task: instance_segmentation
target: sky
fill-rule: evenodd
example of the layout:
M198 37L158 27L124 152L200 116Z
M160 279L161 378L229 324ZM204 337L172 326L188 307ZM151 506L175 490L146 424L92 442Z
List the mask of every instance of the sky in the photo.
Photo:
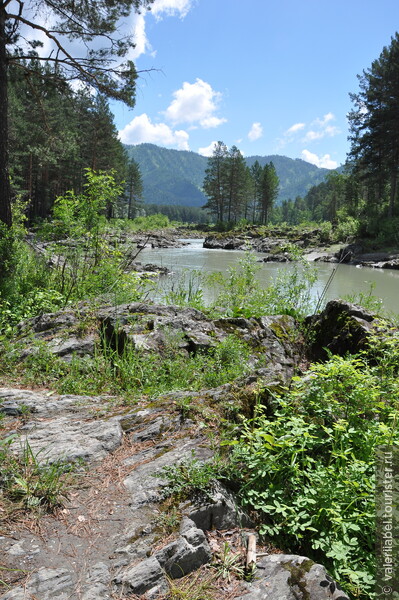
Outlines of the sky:
M210 157L215 142L221 140L229 147L236 145L245 156L278 154L303 159L320 167L332 169L344 163L349 148L347 114L352 106L349 93L359 91L357 75L371 66L399 28L399 0L258 0L155 0L152 11L130 17L137 44L132 56L140 73L137 85L136 107L130 109L120 103L112 102L111 106L120 138L126 144L151 143L170 148L193 151Z

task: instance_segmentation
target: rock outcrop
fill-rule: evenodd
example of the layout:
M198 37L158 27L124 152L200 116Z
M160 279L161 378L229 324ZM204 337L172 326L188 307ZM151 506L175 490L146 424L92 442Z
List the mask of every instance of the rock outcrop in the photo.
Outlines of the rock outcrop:
M72 462L80 459L80 470L84 462L87 475L80 474L87 483L72 490L70 500L56 516L42 516L40 528L36 530L14 527L11 535L0 538L4 567L17 568L22 584L17 583L1 596L1 600L25 600L30 597L39 600L110 600L115 597L124 598L134 594L144 599L162 598L169 588L168 580L183 577L212 560L212 551L206 535L208 531L248 527L252 521L237 506L234 495L220 484L215 485L211 493L180 503L177 509L177 528L171 533L162 532L162 489L166 482L157 476L165 466L172 466L184 459L210 460L214 453L210 440L203 436L200 429L190 419L182 422L180 416L161 404L158 408L137 408L129 413L109 416L111 399L106 397L60 396L26 390L3 388L0 392L0 406L10 423L29 408L32 417L21 430L21 440L27 439L38 460L44 463L62 459ZM250 584L242 584L242 600L259 600L265 597L275 600L293 600L300 596L312 600L346 600L346 595L333 591L339 589L323 568L302 557L277 554L262 558L258 565L256 579ZM14 441L14 448L17 453L21 451L21 442ZM96 419L96 413L109 415Z
M56 313L44 314L21 323L18 329L18 341L16 345L22 360L30 354L38 351L37 341L44 345L49 352L68 361L74 356L92 356L101 339L113 348L121 353L127 345L148 352L162 352L163 348L172 340L180 350L187 353L206 352L230 334L235 334L254 348L254 365L261 354L265 370L272 379L281 379L284 383L290 380L298 363L301 349L296 332L297 327L294 319L286 315L255 318L231 318L209 319L198 309L159 305L148 303L133 303L114 307L92 307L83 304L78 310L67 309Z
M328 302L324 310L319 314L307 318L308 336L309 343L308 350L311 360L327 359L329 352L343 356L347 354L355 354L366 347L371 335L376 333L380 323L377 315L354 304L340 300L333 300Z
M28 528L15 524L0 537L3 568L16 569L14 581L0 600L108 600L135 596L148 600L166 597L170 582L196 570L212 561L214 552L211 535L221 531L254 531L252 519L238 507L233 491L216 482L206 491L188 499L178 498L173 506L165 501L166 479L161 474L184 461L209 462L215 454L215 442L203 433L203 423L183 414L179 408L188 399L204 406L236 405L237 384L242 390L260 382L271 390L274 385L288 384L304 354L293 318L285 316L211 319L196 309L140 303L115 307L90 307L83 304L79 310L42 315L20 324L17 346L20 360L35 351L32 336L66 361L73 355L92 354L100 340L121 353L128 344L145 352L161 352L167 337L175 334L180 351L188 353L205 352L232 333L249 343L253 350L250 372L242 380L210 390L173 392L152 399L139 399L135 405L126 405L109 396L60 395L47 391L0 388L0 408L12 451L17 457L28 447L39 464L50 465L62 460L76 469L76 483L70 490L66 504L53 515L42 516L39 528ZM238 600L348 600L323 567L304 557L277 553L259 558L255 579L250 583L238 583ZM332 300L321 314L308 318L310 356L320 359L326 358L325 348L335 353L358 352L378 325L377 316L349 303ZM256 359L260 354L264 359L261 367Z

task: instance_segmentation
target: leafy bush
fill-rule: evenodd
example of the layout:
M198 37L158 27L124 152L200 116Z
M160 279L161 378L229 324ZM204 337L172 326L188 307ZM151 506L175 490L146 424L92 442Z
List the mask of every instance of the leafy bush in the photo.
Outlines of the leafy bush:
M167 304L173 304L181 307L188 306L201 310L206 310L205 302L203 296L202 286L203 278L201 272L185 270L179 276L172 284L171 288L164 296L163 301Z
M261 533L275 538L284 544L297 547L301 552L310 553L327 564L335 578L346 583L346 588L354 597L368 598L373 586L375 453L377 446L387 444L399 445L399 434L394 425L399 403L399 385L396 380L381 376L381 367L369 366L364 357L332 357L327 363L313 365L303 379L296 379L290 392L284 397L276 398L273 416L258 415L255 419L245 421L242 435L234 447L233 462L243 475L242 496L244 504L258 511L263 521ZM399 364L399 352L396 348L396 370Z
M143 232L161 229L169 228L173 226L168 217L168 216L159 213L151 215L137 217L131 220L127 219L116 219L111 222L113 226L124 231L135 232L143 231Z

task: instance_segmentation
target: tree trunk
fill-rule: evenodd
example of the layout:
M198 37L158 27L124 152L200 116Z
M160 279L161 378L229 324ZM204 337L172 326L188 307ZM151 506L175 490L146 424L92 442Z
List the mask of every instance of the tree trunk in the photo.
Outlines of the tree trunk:
M5 28L6 12L0 2L0 221L4 222L7 226L11 226L12 222L11 211L11 193L8 169L8 104L7 75L8 64L6 51Z

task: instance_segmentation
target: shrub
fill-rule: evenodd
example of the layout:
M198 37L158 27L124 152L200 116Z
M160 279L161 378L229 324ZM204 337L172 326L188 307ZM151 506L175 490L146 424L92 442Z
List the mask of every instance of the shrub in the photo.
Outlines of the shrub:
M326 562L335 578L346 583L346 588L354 597L369 598L374 578L374 520L375 454L377 446L388 444L399 444L399 434L394 425L399 403L399 386L396 380L381 377L380 367L368 365L365 357L332 357L327 363L313 365L303 379L296 379L290 393L275 400L273 416L258 415L255 419L245 421L242 435L234 447L233 462L243 475L241 493L244 504L258 511L263 521L260 533L276 538L280 543L296 547L301 551Z

